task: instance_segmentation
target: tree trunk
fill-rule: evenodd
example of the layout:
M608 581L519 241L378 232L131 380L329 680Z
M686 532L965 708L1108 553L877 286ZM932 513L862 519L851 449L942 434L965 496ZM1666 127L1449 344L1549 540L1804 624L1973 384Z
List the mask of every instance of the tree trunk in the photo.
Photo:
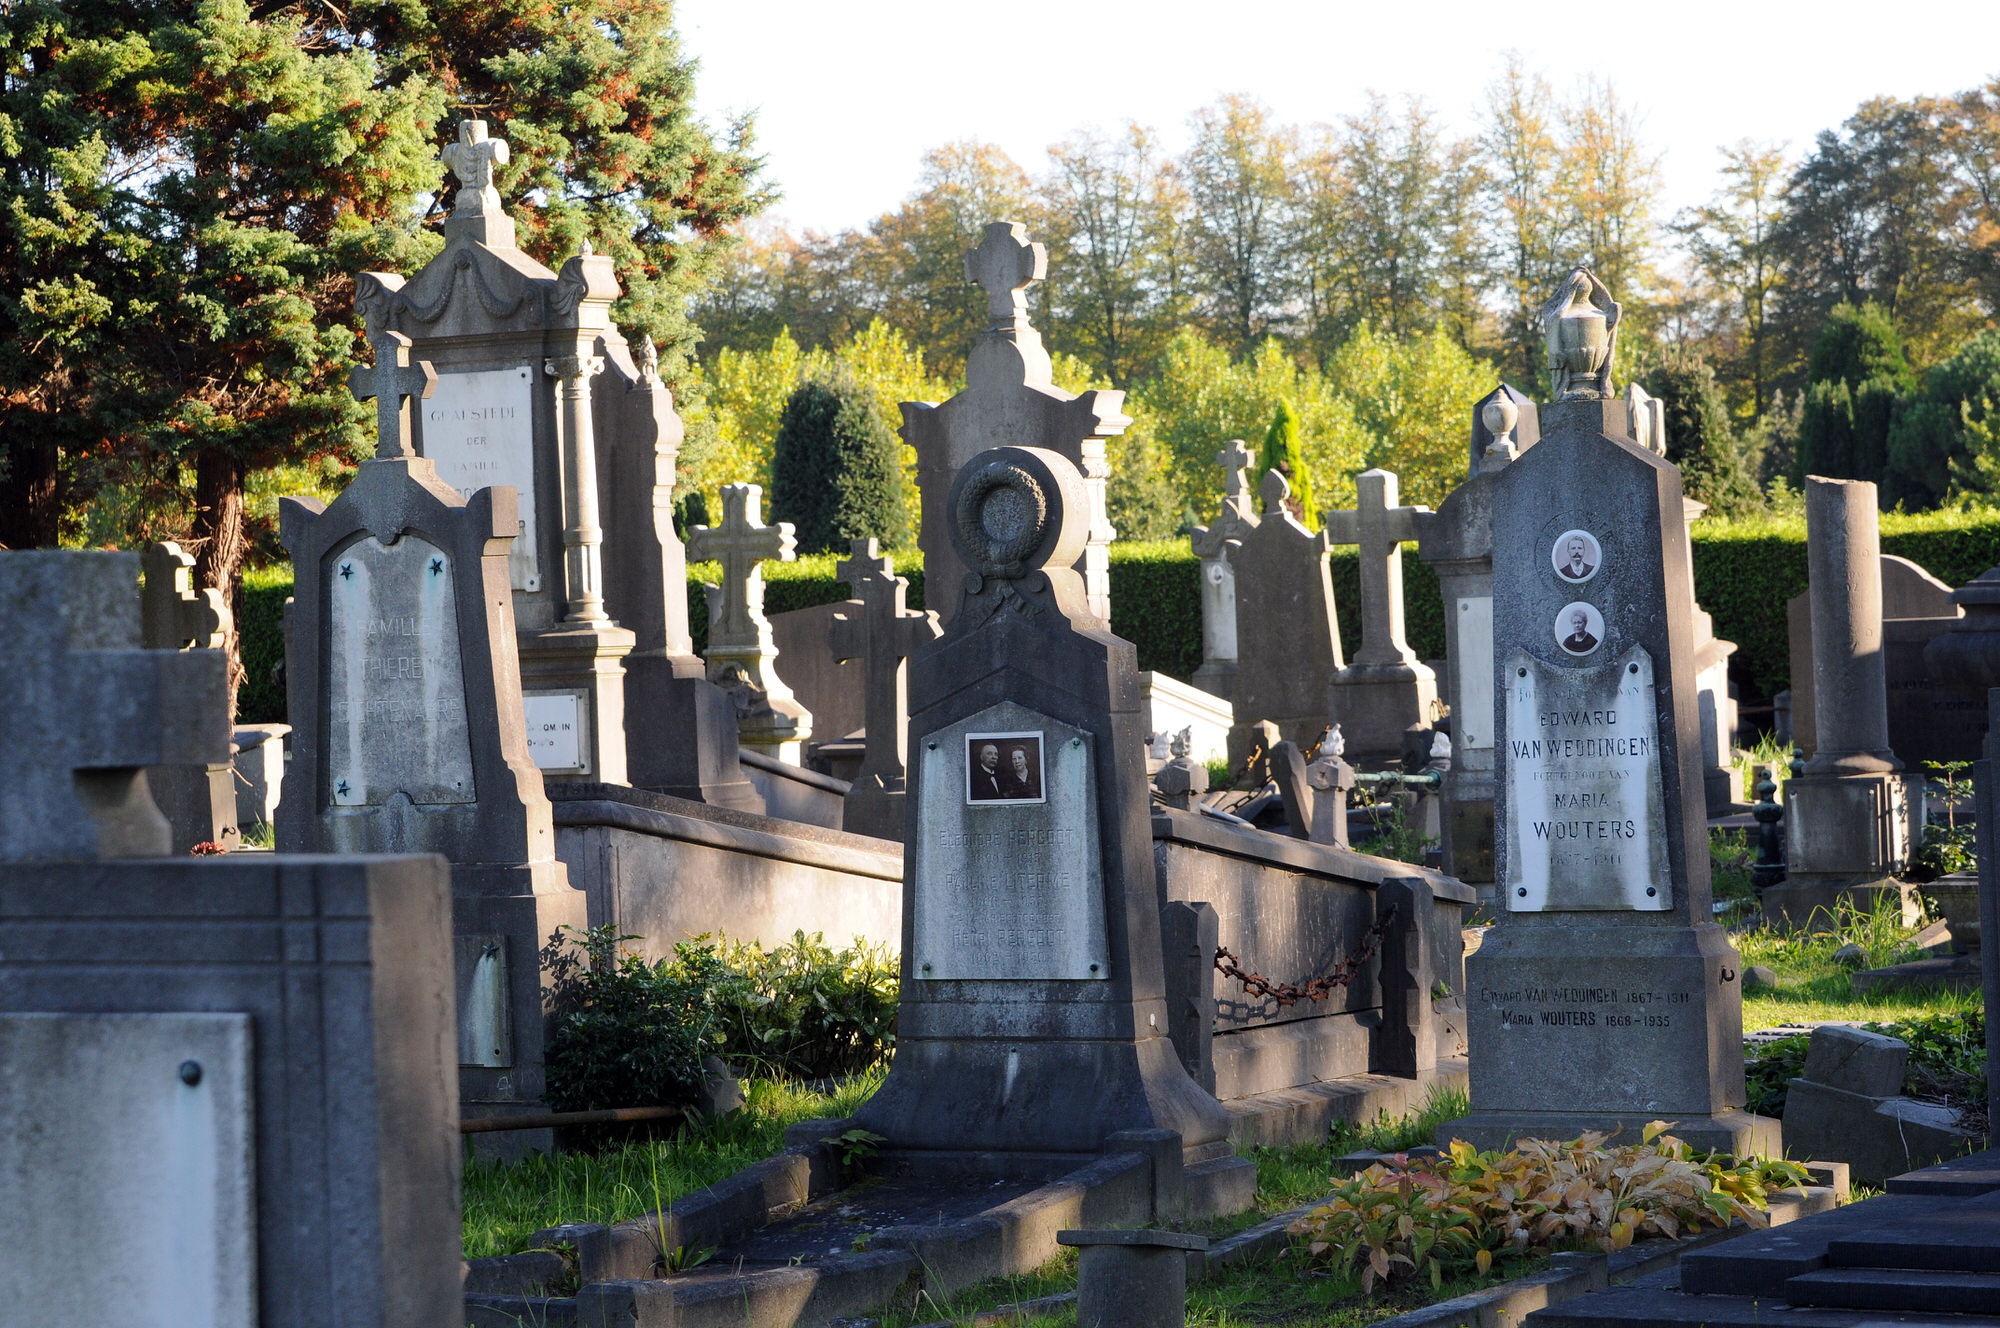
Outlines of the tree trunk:
M16 414L0 426L0 453L5 457L6 475L0 482L0 547L19 550L52 547L58 543L61 506L59 450L53 440L35 439L37 419L33 414Z
M227 658L228 713L233 726L238 692L245 673L241 656L240 639L235 624L242 612L241 562L246 546L244 523L245 468L242 460L218 449L200 451L196 460L196 505L193 527L197 580L202 587L222 590L233 619L224 646Z

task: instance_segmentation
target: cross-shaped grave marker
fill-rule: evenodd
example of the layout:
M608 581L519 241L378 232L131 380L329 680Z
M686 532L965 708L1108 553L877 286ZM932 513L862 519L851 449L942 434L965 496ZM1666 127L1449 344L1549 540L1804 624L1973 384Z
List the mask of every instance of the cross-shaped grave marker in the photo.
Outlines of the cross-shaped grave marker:
M795 536L792 524L765 525L761 517L761 485L735 484L722 487L723 520L717 527L697 526L689 531L686 547L690 559L722 564L722 585L707 584L710 629L706 657L708 678L730 692L736 700L742 742L796 763L801 745L810 734L811 719L776 671L777 650L770 622L764 612L763 562L795 560Z
M1357 476L1357 509L1325 514L1325 528L1332 543L1359 545L1362 603L1363 641L1353 660L1356 665L1414 664L1417 660L1404 639L1404 604L1402 584L1401 542L1417 539L1423 518L1431 514L1427 506L1398 507L1399 487L1396 473L1374 468Z
M1225 500L1238 500L1247 498L1249 491L1246 472L1256 459L1241 439L1233 439L1215 455L1214 461L1225 470Z
M193 588L192 575L195 560L172 541L149 544L142 553L143 580L142 599L143 642L148 649L223 649L233 618L220 590Z
M1026 288L1047 275L1047 250L1045 244L1027 241L1027 231L1020 223L988 223L980 244L966 255L966 280L981 286L988 293L990 318L997 324L1027 317Z
M891 792L903 789L906 771L907 705L907 656L943 634L936 613L907 609L905 599L909 581L895 575L892 559L879 553L875 538L851 540L849 556L837 563L836 576L864 606L858 614L836 613L829 639L836 664L857 658L865 661L864 702L866 745L858 783L872 782Z
M392 330L372 330L369 340L376 353L373 365L356 365L349 374L350 391L358 401L376 401L378 439L375 459L414 458L408 398L430 399L437 385L437 374L429 361L410 362L411 338Z
M501 212L501 201L494 183L495 167L507 164L511 156L507 140L488 137L486 121L476 119L459 121L457 141L446 146L440 153L440 160L460 182L454 206L453 216L484 216Z

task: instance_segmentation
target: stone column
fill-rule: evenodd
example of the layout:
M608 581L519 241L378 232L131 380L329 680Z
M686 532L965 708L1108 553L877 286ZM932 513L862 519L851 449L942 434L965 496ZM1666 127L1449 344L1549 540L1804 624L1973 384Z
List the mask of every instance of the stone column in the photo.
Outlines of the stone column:
M543 371L557 382L563 476L566 623L607 623L603 596L602 552L603 534L599 516L595 437L591 411L590 380L605 369L603 356L580 354L547 359Z
M1807 477L1806 494L1817 749L1807 766L1807 775L1880 774L1903 769L1889 747L1876 486L1871 482Z

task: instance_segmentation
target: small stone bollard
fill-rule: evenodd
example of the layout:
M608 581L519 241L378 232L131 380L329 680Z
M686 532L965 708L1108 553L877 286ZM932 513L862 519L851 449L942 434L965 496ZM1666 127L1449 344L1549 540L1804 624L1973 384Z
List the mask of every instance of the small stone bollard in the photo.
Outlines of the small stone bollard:
M1067 1230L1057 1232L1058 1244L1079 1247L1077 1328L1185 1328L1188 1251L1206 1251L1207 1237L1162 1230Z
M1754 793L1757 801L1751 812L1758 825L1757 840L1757 857L1752 869L1753 887L1760 889L1775 884L1786 876L1780 824L1784 809L1776 802L1777 785L1769 765L1757 765L1754 770Z

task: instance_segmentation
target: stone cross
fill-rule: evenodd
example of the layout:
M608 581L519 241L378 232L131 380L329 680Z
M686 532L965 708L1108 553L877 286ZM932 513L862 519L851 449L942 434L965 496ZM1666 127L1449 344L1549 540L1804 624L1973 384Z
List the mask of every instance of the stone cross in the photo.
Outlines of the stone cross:
M1225 470L1225 500L1239 500L1248 498L1247 470L1256 460L1242 439L1233 439L1215 455L1214 461Z
M691 528L686 544L689 558L718 561L722 567L722 584L707 584L710 629L706 658L709 679L736 697L742 742L796 763L801 744L810 733L810 717L798 703L775 669L777 651L771 626L764 612L763 562L795 560L795 534L790 522L768 527L761 518L761 486L741 483L722 487L723 519L719 526Z
M833 618L830 643L836 664L855 658L865 660L864 699L865 753L850 799L846 829L901 840L901 795L905 789L907 750L907 656L942 635L937 613L908 610L905 603L908 581L895 575L891 558L878 553L876 539L851 540L850 555L838 563L836 576L864 606L858 613L838 613ZM892 818L885 808L860 808L855 795L863 802L895 801Z
M986 226L980 245L968 253L965 264L967 280L982 287L989 297L989 315L996 326L1027 317L1026 288L1035 282L1046 279L1048 259L1046 245L1026 240L1026 230L1017 224L997 223Z
M146 649L222 649L234 621L221 590L194 588L191 581L195 560L172 541L149 544L143 552L142 635Z
M410 362L411 338L387 329L373 331L369 340L375 351L375 363L352 367L349 377L350 391L358 401L375 400L377 415L376 460L414 457L408 399L430 399L437 385L437 374L429 361Z
M454 204L454 216L465 217L491 215L501 212L501 200L494 183L494 167L507 164L511 156L507 140L488 137L486 121L480 120L463 120L459 122L457 141L445 147L440 154L441 163L461 182Z
M1359 545L1364 640L1353 661L1357 664L1412 664L1416 658L1404 639L1404 604L1402 584L1401 543L1418 538L1422 517L1431 514L1427 506L1398 507L1398 477L1391 471L1375 468L1357 476L1357 509L1325 514L1325 525L1332 543Z

